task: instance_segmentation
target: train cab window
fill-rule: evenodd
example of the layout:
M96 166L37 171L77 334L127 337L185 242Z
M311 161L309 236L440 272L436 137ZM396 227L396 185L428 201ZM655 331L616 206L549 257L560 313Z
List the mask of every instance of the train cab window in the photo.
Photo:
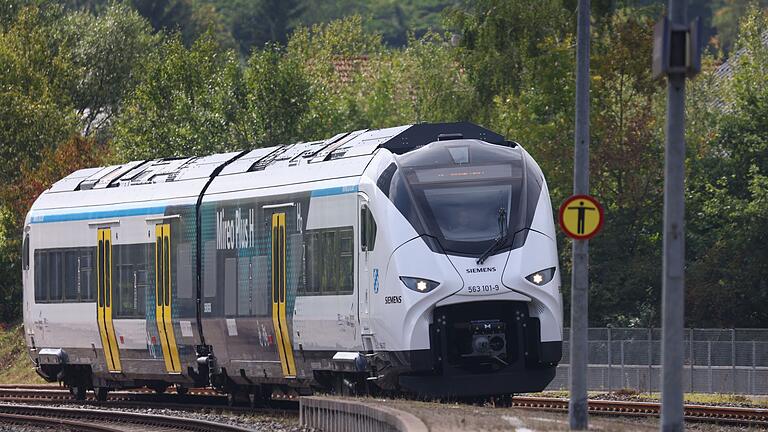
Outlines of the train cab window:
M361 209L360 222L360 228L361 250L364 251L372 251L374 250L377 231L377 226L369 207L364 205Z
M23 270L29 270L30 257L29 234L25 234L22 247L22 264Z
M299 286L299 294L308 296L319 295L348 295L354 292L354 240L352 227L340 227L314 230L308 230L305 234L305 283Z

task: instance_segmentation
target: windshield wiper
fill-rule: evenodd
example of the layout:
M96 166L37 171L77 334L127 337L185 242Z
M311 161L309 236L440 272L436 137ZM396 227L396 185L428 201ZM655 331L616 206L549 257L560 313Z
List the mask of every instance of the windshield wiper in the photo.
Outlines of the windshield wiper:
M483 264L486 260L498 250L502 245L506 243L508 233L505 233L506 229L506 209L502 206L499 210L498 222L499 224L499 235L494 243L484 252L478 258L476 262L479 265Z

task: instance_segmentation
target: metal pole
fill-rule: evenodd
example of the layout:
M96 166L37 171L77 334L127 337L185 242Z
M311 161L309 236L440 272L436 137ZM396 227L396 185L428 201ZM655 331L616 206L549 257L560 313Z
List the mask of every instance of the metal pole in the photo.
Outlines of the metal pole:
M653 332L652 328L648 328L648 345L647 349L648 359L648 392L650 396L652 389L652 383L653 361L652 353Z
M611 327L608 327L608 370L608 388L609 392L612 392L612 342Z
M588 430L587 374L588 366L588 240L573 240L572 249L571 316L570 364L571 367L570 382L569 423L572 430ZM577 42L576 99L574 169L574 194L589 194L589 94L590 4L590 0L579 0L578 5L577 32Z
M732 340L731 347L731 352L732 374L732 394L736 394L737 381L736 352L736 340L735 327L731 331Z
M694 330L695 329L691 328L689 333L690 337L690 391L694 393L694 374L695 370L694 368L695 364L694 337Z
M668 78L665 165L663 256L663 345L662 352L663 360L662 413L661 430L665 432L684 431L682 374L683 370L684 264L684 201L685 143L684 139L685 123L684 107L685 101L685 73L669 73ZM668 7L670 26L687 25L687 3L683 0L669 0Z

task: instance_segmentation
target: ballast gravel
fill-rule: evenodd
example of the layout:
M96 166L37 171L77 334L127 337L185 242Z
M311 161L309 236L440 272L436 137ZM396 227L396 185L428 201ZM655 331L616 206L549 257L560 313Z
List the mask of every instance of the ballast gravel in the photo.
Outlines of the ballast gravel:
M298 423L298 413L292 413L288 412L284 415L277 414L273 415L256 412L228 412L224 409L201 409L194 411L179 410L162 408L142 408L108 407L83 404L68 404L43 404L47 407L56 407L76 409L104 410L156 415L160 416L188 418L238 426L250 429L259 432L320 432L315 429L302 427ZM0 423L0 432L13 431L30 432L47 431L52 430L34 426L21 426L9 425ZM13 403L5 403L1 404L17 405Z

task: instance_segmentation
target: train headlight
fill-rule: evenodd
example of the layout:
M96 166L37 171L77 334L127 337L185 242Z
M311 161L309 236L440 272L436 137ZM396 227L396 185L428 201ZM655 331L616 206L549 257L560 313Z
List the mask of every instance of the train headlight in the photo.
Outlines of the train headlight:
M544 269L531 274L525 277L528 281L536 285L541 286L551 281L554 276L556 270L555 266L550 268Z
M406 286L408 288L414 291L422 293L428 293L436 288L441 284L438 282L422 278L418 278L402 276L401 275L400 279Z

